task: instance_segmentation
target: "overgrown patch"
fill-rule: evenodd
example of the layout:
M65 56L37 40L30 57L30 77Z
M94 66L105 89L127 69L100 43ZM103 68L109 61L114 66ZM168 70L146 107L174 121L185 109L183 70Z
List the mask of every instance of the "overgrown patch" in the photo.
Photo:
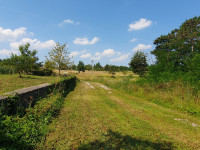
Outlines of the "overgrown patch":
M12 116L0 115L0 148L5 149L33 149L36 145L38 142L42 142L44 139L44 135L48 133L48 124L51 122L52 118L56 117L59 113L59 112L63 105L64 100L66 95L75 88L76 84L76 78L74 77L68 77L66 78L65 78L57 85L56 90L53 91L48 97L41 100L37 102L35 106L32 108L26 109L26 113L25 116L21 117L18 115Z

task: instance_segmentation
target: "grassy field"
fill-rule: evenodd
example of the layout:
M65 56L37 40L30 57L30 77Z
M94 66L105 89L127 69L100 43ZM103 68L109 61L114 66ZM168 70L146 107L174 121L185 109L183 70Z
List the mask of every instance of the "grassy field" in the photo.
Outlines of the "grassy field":
M131 95L119 92L118 90L108 89L96 82L89 82L81 81L73 92L67 97L63 108L60 115L50 126L51 131L46 138L46 142L38 147L38 149L94 149L198 149L200 145L200 133L200 127L194 125L200 124L200 120L192 116L174 111L152 103Z
M119 73L121 72L117 73L116 74L115 78L111 78L111 76L106 72L88 72L84 73L81 73L77 75L80 79L88 81L92 81L99 82L105 85L118 90L125 93L133 95L137 97L143 98L143 100L152 101L150 102L164 106L168 108L171 108L194 115L199 116L200 118L200 94L199 92L194 90L190 85L186 85L182 82L180 81L164 83L149 83L143 80L138 82L139 77L130 72L128 72L128 74Z
M0 78L0 94L1 94L12 91L23 88L37 85L45 83L50 83L55 82L60 80L60 78L58 75L57 77L51 76L39 76L29 75L25 75L21 78L19 78L19 75L2 75L1 73Z
M119 88L114 88L114 85L124 80L124 73L117 73L115 78L111 78L109 74L105 72L84 72L76 75L81 79L74 91L69 94L66 98L64 106L59 117L51 123L50 128L51 132L47 135L45 143L38 145L38 149L98 149L179 149L200 149L200 128L200 121L198 117L183 113L183 112L161 106L146 100L144 96L138 95L134 95L133 93L125 92ZM135 82L139 77L130 72L125 75L130 77L129 82ZM110 88L103 86L103 84L98 82L104 82L107 78L107 84Z

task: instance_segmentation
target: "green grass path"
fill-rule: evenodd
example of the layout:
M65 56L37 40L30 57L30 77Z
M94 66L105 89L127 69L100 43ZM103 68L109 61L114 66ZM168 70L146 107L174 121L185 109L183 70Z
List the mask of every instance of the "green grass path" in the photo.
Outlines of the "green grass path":
M77 86L74 91L69 94L66 98L65 104L60 115L50 126L51 132L46 136L46 141L42 147L42 149L92 149L90 150L99 149L177 149L200 149L200 123L200 119L195 117L168 109L146 101L134 96L122 93L113 89L107 90L101 87L99 83L81 81Z

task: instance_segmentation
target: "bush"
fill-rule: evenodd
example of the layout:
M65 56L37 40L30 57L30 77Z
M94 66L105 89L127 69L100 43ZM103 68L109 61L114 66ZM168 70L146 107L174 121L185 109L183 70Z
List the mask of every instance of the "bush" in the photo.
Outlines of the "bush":
M0 74L13 74L14 73L14 69L10 68L12 67L5 66L1 66L0 69Z
M50 76L54 73L53 72L52 70L37 70L35 71L31 71L32 76L33 75L44 76Z

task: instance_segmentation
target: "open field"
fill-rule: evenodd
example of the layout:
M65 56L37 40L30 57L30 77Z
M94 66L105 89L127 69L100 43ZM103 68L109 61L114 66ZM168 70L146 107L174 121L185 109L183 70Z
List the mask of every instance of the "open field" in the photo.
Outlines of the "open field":
M66 149L143 149L198 149L200 145L200 134L196 134L200 132L200 123L199 119L192 116L169 109L160 106L129 94L122 93L117 90L111 89L96 82L91 82L82 80L75 89L75 90L66 97L65 103L60 115L50 126L51 131L46 138L46 142L37 148L42 149Z
M60 77L58 76L55 77L51 76L41 76L27 75L23 75L22 79L21 77L20 79L18 74L16 75L0 75L0 94L1 94L12 91L23 88L37 85L45 83L52 83L58 81L59 81Z

